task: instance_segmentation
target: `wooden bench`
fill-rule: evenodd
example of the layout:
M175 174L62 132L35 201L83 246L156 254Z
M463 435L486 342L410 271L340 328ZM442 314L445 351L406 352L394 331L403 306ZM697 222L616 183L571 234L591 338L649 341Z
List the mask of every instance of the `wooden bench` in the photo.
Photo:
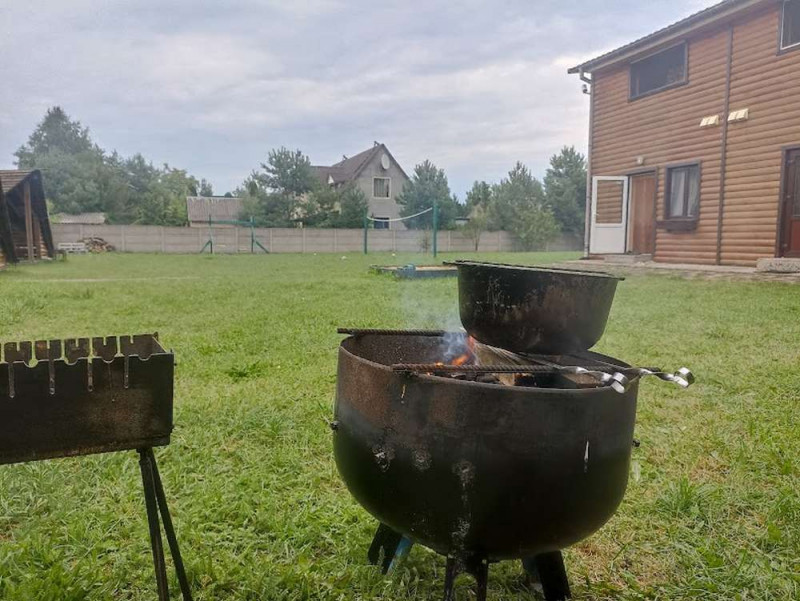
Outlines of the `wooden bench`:
M84 254L88 252L86 244L81 242L69 243L71 242L63 242L58 244L58 249L59 253L80 254Z

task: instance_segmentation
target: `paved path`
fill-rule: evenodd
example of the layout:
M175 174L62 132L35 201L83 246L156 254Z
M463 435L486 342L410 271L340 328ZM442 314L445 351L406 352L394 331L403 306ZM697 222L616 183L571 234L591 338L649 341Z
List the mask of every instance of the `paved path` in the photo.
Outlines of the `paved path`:
M623 275L643 274L652 275L662 274L675 275L689 279L699 279L741 281L760 281L781 282L793 284L800 284L800 273L794 273L790 274L759 272L754 268L734 266L658 263L654 262L630 263L617 263L600 260L574 260L560 263L556 265L566 268L581 269L610 272Z

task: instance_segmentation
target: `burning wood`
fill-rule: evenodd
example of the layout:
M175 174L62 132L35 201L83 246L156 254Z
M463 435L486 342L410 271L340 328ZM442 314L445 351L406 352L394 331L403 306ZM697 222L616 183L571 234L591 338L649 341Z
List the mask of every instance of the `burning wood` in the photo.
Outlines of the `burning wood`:
M470 362L471 358L469 354L463 354L458 357L451 362L451 365L456 366L463 366Z

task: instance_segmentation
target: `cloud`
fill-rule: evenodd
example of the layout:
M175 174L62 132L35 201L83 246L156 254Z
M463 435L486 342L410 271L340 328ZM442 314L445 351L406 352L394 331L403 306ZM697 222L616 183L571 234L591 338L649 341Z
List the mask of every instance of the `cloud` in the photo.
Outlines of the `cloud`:
M625 0L566 3L549 0L386 1L378 4L357 0L233 0L223 3L207 0L70 0L6 0L0 10L0 20L14 25L0 40L0 51L4 57L4 84L0 89L0 166L11 163L11 154L26 138L49 105L58 104L91 128L97 142L126 154L140 152L157 162L168 162L214 182L217 192L234 188L263 158L269 148L282 145L302 148L315 163L332 162L368 147L374 139L384 141L408 171L427 157L446 169L454 189L462 195L475 179L497 180L519 159L542 175L549 156L565 144L585 149L589 106L576 77L565 74L568 67L649 32L699 8L698 0L679 0L664 6Z

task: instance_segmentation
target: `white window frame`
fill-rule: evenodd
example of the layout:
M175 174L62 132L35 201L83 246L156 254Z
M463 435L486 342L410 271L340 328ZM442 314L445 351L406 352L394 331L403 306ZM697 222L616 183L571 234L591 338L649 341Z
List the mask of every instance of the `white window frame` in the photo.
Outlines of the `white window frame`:
M789 45L785 45L784 35L786 31L785 22L785 16L787 4L791 4L792 0L784 0L781 11L780 32L780 51L792 49L800 47L800 40L794 43Z
M372 195L373 199L391 199L391 177L384 177L374 176L373 179L373 186ZM387 180L387 196L375 196L375 180Z

